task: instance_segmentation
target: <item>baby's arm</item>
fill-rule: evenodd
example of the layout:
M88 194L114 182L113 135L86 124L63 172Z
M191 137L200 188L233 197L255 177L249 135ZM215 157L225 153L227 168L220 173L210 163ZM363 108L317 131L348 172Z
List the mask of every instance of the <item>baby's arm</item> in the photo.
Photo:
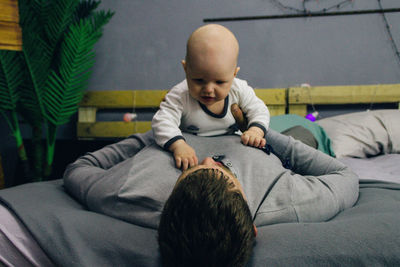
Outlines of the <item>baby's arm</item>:
M264 137L264 131L260 128L256 126L252 126L246 131L242 134L241 139L243 144L245 145L262 148L265 147L266 143L266 139Z
M176 167L185 170L189 167L197 165L197 158L195 152L185 141L179 128L180 123L184 108L187 101L185 93L183 92L181 83L170 90L160 105L160 109L155 114L152 121L152 127L157 144L163 148L172 152L174 156Z
M243 132L241 137L242 143L250 146L263 148L266 144L265 136L269 126L270 116L269 110L263 101L257 97L252 87L248 86L247 81L239 80L237 84L238 86L238 104L245 115L247 120L246 128L240 130ZM234 116L234 112L232 111L232 112Z
M261 148L265 146L266 144L266 140L264 137L264 130L256 126L251 126L248 130L247 127L248 123L246 117L237 103L235 103L231 105L231 111L239 128L243 133L241 137L243 144Z
M173 143L169 146L169 150L173 153L175 161L176 167L180 169L181 167L183 171L198 164L198 159L195 152L193 148L186 143L183 139L179 139Z

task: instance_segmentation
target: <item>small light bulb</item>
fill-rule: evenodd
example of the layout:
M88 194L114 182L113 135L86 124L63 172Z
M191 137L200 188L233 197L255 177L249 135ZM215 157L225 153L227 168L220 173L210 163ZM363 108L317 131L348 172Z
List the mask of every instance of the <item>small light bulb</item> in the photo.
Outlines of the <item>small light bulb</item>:
M313 122L315 121L319 114L316 110L315 112L307 114L305 117L307 119Z
M123 119L125 122L129 122L134 120L137 116L136 113L125 113L123 117Z

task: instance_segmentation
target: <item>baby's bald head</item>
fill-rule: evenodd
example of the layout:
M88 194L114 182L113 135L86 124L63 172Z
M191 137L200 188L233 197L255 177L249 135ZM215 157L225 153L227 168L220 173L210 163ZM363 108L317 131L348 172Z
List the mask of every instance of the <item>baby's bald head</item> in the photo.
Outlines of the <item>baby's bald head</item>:
M208 24L197 29L192 33L187 42L186 63L195 65L200 64L204 64L210 60L227 65L231 66L233 69L236 68L239 49L238 41L232 32L224 26L215 24Z
M187 46L186 60L182 60L182 65L186 74L186 79L190 96L204 105L215 114L222 114L225 106L225 100L229 93L233 82L240 68L237 65L237 61L239 49L238 42L233 33L223 26L214 24L210 24L201 27L194 31L188 39Z

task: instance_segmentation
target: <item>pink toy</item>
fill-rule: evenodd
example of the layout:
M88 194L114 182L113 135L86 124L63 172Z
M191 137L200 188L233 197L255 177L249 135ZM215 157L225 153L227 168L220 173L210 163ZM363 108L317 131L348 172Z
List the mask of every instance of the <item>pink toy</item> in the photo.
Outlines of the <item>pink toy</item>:
M129 122L134 120L137 116L135 113L125 113L123 117L123 119L125 122Z

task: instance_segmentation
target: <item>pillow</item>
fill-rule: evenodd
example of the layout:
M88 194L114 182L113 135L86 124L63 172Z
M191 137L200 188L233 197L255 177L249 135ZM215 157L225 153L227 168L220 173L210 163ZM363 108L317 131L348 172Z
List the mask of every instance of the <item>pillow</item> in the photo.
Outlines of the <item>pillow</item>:
M308 130L302 126L297 125L290 128L286 130L281 132L283 134L288 136L292 136L295 139L299 140L305 144L312 147L316 149L318 149L319 146L317 141L312 132Z
M317 149L329 155L334 156L333 150L331 146L331 142L327 134L322 127L318 125L318 124L298 115L290 114L286 114L284 115L272 116L270 122L270 128L276 131L290 135L288 131L291 129L292 134L294 133L293 130L296 130L296 139L301 139L304 143L304 135L302 138L299 134L298 130L305 129L312 133L318 144ZM303 128L292 128L297 126L301 126ZM306 133L303 134L306 135Z
M369 111L353 113L331 117L316 121L325 131L331 140L334 153L338 158L343 157L348 157L365 158L381 154L400 153L400 110L377 110L373 111Z

